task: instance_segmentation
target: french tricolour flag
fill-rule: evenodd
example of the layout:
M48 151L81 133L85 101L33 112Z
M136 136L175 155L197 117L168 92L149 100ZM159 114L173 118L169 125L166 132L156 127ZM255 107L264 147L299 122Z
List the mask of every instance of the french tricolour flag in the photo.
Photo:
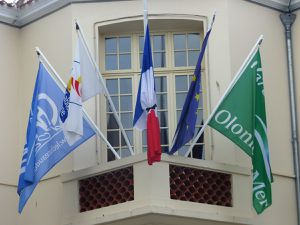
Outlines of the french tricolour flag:
M148 25L147 25L145 37L142 68L141 75L137 97L135 112L134 117L133 126L141 130L147 129L147 142L148 148L147 152L148 158L148 163L150 166L154 162L160 161L161 157L160 132L159 122L158 120L156 108L157 108L157 102L156 98L154 77L150 38Z

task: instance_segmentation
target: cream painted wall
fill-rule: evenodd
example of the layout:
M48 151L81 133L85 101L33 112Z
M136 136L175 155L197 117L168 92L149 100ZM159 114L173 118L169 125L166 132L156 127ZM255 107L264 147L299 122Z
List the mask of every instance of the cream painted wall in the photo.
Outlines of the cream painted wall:
M77 169L95 165L95 139L74 153L74 160L71 154L51 172L46 177L51 178L40 183L30 199L21 216L16 216L17 199L15 187L1 185L2 182L16 185L20 160L22 155L29 110L38 64L34 48L38 45L66 82L68 78L76 40L73 20L77 18L85 32L89 45L96 56L94 23L134 16L142 16L142 1L129 1L109 2L105 1L100 3L73 4L28 25L20 30L0 24L0 59L4 58L3 53L11 59L18 58L19 66L0 60L1 75L0 80L6 84L0 90L4 97L8 92L14 101L3 100L5 106L11 110L6 111L0 110L0 122L6 130L0 132L0 152L7 157L0 160L0 199L8 198L10 202L9 206L0 204L4 211L0 213L0 225L4 217L5 224L36 225L42 224L52 225L61 224L62 214L62 185L57 175ZM269 137L273 170L278 174L293 175L290 139L289 114L286 63L284 35L278 12L242 1L234 0L222 0L200 1L195 0L179 1L175 4L170 0L161 1L157 0L149 0L149 15L166 14L202 15L210 18L213 10L217 9L217 17L208 47L208 57L209 89L211 101L211 107L215 105L260 33L266 35L261 50L265 81L266 96L268 119L270 133ZM273 205L263 216L255 217L254 224L296 224L295 207L294 182L290 177L276 176L273 191L274 201ZM213 161L236 165L249 166L249 160L241 154L237 148L222 136L214 133ZM294 26L295 64L300 58L300 48L296 41L300 39L299 21L300 13L297 11L298 17ZM85 105L94 120L96 101L91 100ZM278 118L288 118L286 124L278 123ZM13 146L9 143L16 143L14 149L7 151L7 146ZM295 72L300 75L300 67L296 65ZM4 74L10 74L11 79L5 79ZM9 117L18 119L5 120ZM11 93L14 88L19 91ZM2 36L6 41L2 42ZM19 135L15 138L15 132Z
M20 122L18 112L20 108L19 93L20 84L18 76L20 72L19 63L20 65L19 51L20 51L19 47L20 35L19 29L2 24L0 24L0 83L1 83L0 94L2 96L0 114L0 122L1 126L0 135L0 197L0 224L12 225L16 224L17 197L16 188L17 179L19 168L15 162L19 161L20 155L20 145L18 137L19 124Z
M0 76L1 84L0 93L2 97L0 115L0 122L1 126L0 137L0 154L6 157L1 157L0 162L1 167L0 172L0 183L16 184L17 180L18 168L15 167L14 163L19 157L19 149L20 147L18 137L19 123L18 110L20 105L19 96L19 90L20 86L19 79L20 67L19 54L20 50L19 46L20 34L19 30L6 25L0 24L0 34L1 38L0 47L0 69L1 67Z

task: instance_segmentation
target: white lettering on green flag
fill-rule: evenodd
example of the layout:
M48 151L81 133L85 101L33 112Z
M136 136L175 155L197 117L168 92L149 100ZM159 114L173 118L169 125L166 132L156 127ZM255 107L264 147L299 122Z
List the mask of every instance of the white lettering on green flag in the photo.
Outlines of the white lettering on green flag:
M270 164L268 143L267 136L267 128L265 107L264 92L263 77L259 48L256 51L246 64L245 68L241 72L238 79L235 84L218 107L208 125L220 132L236 144L248 155L252 158L253 172L253 206L258 214L272 204L271 183L273 181Z

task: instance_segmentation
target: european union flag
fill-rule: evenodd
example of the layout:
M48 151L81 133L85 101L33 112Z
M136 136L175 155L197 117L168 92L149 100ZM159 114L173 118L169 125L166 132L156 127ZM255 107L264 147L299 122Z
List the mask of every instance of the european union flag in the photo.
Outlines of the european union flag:
M71 145L68 144L61 127L59 114L64 96L64 92L58 86L46 69L42 63L40 63L33 95L29 119L27 128L26 143L24 149L19 178L18 189L17 191L20 197L19 200L19 213L21 213L27 201L40 180L45 174L67 155L77 147L95 134L89 124L84 119L83 128L83 134L80 139Z
M197 116L197 111L199 103L200 96L201 78L201 64L205 51L209 36L211 31L211 26L205 36L201 49L197 63L192 80L180 117L177 127L169 154L173 154L179 149L192 139L194 135Z

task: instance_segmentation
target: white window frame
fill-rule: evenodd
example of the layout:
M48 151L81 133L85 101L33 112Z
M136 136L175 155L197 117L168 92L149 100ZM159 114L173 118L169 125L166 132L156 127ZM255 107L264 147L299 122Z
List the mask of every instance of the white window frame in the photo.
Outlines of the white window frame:
M142 29L138 32L134 31L130 32L124 32L118 33L118 31L100 35L101 27L111 24L122 23L124 19L112 21L99 23L95 24L95 34L96 57L99 63L102 74L104 79L108 76L128 77L129 74L131 74L133 81L132 85L133 97L132 101L134 110L136 99L136 95L138 87L140 71L139 65L139 36L143 35ZM167 75L167 90L171 98L168 97L168 109L175 109L176 104L175 91L175 74L180 75L193 74L195 67L175 67L173 41L173 34L184 33L200 33L201 41L202 44L205 29L199 30L195 30L184 29L184 27L180 27L175 29L164 32L153 30L151 28L151 35L158 35L165 34L166 67L162 68L155 68L155 76ZM105 37L115 37L117 36L121 37L126 36L131 36L131 69L112 71L105 71ZM202 63L202 81L204 89L203 90L204 97L203 98L203 118L206 119L210 109L209 98L209 83L207 77L207 52ZM106 100L103 95L97 98L96 107L97 123L100 127L103 133L106 135L106 107L99 107L106 104ZM204 139L205 146L204 159L207 160L211 159L212 152L211 147L212 145L211 130L206 128ZM142 153L142 133L136 129L133 130L134 148L135 154ZM172 116L168 115L168 131L169 145L170 147L177 124L176 116ZM100 152L100 158L97 160L101 163L106 162L107 152L108 150L104 142L98 138L97 143L97 147ZM206 18L199 16L189 16L185 19L196 21L203 24L203 27L207 27L207 22ZM128 22L142 19L138 17L136 18L128 18L124 20ZM162 19L159 17L164 17L164 19L175 19L177 16L169 16L172 18L167 18L164 16L154 16L158 19Z

